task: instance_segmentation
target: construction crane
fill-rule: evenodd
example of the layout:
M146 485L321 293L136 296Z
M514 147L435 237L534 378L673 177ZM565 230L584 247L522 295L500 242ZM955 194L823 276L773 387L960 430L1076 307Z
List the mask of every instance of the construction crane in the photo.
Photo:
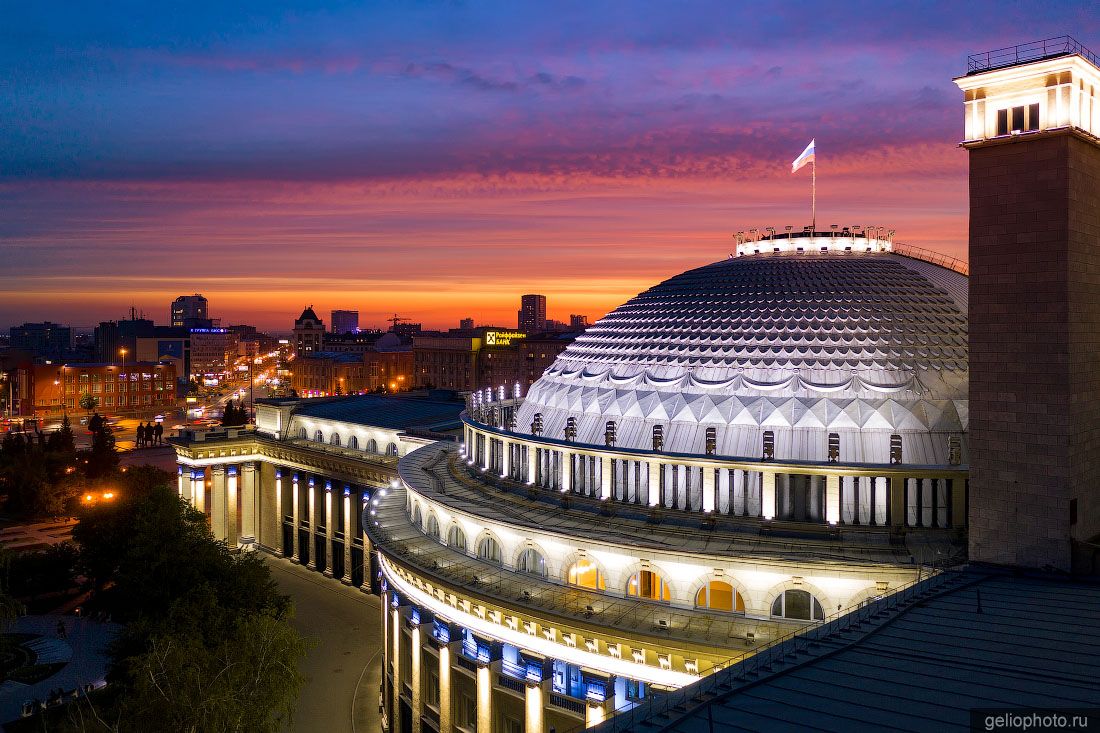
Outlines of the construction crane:
M401 322L409 321L409 318L401 317L396 314L386 320L392 324L391 329L392 331L396 331L398 324Z

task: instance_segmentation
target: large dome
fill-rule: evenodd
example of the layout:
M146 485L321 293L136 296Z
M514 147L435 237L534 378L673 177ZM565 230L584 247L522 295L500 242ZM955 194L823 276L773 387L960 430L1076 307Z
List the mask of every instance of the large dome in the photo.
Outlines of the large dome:
M677 275L636 296L593 325L566 350L533 386L517 415L516 431L528 431L535 413L541 413L546 437L561 438L568 418L576 418L577 442L603 445L606 421L616 421L618 447L651 450L653 425L663 425L665 453L704 453L707 427L717 428L718 455L759 458L763 431L773 431L776 460L825 461L830 431L841 435L841 462L889 463L889 435L903 435L905 464L947 464L949 437L965 438L967 418L967 277L953 270L892 252L821 251L809 254L799 251L752 254L724 260Z

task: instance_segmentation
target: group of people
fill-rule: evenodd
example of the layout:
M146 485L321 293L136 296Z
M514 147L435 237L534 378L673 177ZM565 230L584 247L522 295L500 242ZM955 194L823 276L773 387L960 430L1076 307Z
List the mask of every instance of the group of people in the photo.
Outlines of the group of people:
M157 445L161 445L164 431L162 424L150 422L146 424L139 424L136 431L136 446L139 448Z

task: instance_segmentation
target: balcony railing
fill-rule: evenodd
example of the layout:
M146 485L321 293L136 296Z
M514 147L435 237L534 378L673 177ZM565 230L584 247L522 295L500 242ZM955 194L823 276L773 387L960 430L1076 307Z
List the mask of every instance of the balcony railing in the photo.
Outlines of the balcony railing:
M893 253L907 257L935 264L965 275L969 276L969 265L967 261L930 250L903 243L895 242L892 246Z
M968 74L972 74L1058 56L1076 54L1081 55L1095 65L1100 67L1100 58L1069 35L1055 37L980 53L968 56Z

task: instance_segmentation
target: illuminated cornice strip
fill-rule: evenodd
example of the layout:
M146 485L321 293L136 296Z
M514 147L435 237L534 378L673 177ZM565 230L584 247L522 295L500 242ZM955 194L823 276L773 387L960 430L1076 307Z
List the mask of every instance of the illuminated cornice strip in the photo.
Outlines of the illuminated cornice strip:
M594 669L614 675L672 688L677 688L696 682L700 676L650 666L590 652L548 640L543 637L513 630L449 606L407 582L396 572L392 570L390 563L380 553L379 558L381 567L389 581L403 595L408 597L417 604L448 620L459 624L478 634L569 663Z

